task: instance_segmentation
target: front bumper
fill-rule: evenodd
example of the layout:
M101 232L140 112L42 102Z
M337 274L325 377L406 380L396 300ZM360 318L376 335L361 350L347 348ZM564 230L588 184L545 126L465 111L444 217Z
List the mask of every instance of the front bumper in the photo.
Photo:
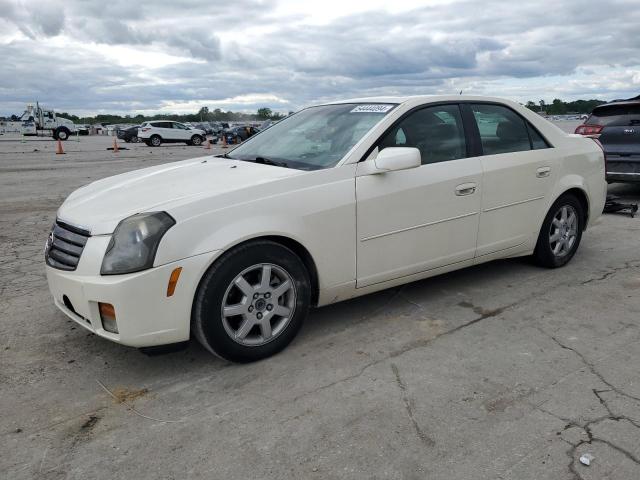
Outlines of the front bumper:
M71 319L88 330L102 337L121 344L136 347L155 346L189 340L192 303L200 278L220 252L210 252L131 274L106 276L82 273L87 269L85 254L90 252L84 252L77 270L71 273L46 266L47 281L56 306ZM98 302L113 304L115 310L118 333L107 332L103 327L99 311ZM167 289L169 278L173 270L178 267L183 267L174 295L167 298Z

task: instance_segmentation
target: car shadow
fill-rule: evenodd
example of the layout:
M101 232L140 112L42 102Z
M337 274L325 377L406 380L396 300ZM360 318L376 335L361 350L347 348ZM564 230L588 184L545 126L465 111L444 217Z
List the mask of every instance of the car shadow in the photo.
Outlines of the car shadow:
M367 323L373 324L376 316L383 315L401 295L408 295L419 300L421 305L427 306L432 302L442 299L443 291L456 292L468 290L470 286L484 285L487 281L504 282L511 278L521 278L522 274L540 269L525 258L516 258L495 261L443 274L330 305L312 309L298 336L293 343L297 351L315 344L321 337L334 336L360 322L365 329ZM202 367L211 368L234 365L209 353L194 338L180 345L140 350L136 362L142 368L155 370L155 364L169 362L175 367L177 363L182 371L197 369ZM286 356L293 346L289 346L276 357ZM113 348L123 348L114 344ZM455 301L451 306L456 306Z

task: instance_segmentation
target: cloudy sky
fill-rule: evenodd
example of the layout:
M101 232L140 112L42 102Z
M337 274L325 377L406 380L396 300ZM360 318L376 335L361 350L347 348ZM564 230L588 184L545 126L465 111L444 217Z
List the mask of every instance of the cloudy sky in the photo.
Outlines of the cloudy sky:
M556 1L452 0L350 0L346 1L258 0L106 0L22 1L0 0L0 115L22 113L25 103L37 100L57 110L80 114L110 113L191 112L203 107L250 111L265 106L284 112L318 101L355 96L453 93L486 94L511 98L523 102L530 99L624 98L640 94L640 10L638 0Z

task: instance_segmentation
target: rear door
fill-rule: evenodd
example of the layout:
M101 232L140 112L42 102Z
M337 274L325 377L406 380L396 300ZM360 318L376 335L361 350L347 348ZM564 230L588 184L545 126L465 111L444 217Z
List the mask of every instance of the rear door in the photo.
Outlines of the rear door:
M480 140L481 162L483 173L483 185L482 210L478 234L477 257L522 245L535 235L548 200L560 162L557 153L532 125L517 113L505 105L486 103L464 104L465 114L471 117Z
M607 174L612 175L622 175L640 178L640 102L636 103L624 103L608 105L596 108L585 124L592 125L601 125L602 127L599 139L603 146L607 157Z
M154 133L160 135L163 139L168 140L173 139L173 133L172 122L162 121L152 122L151 124L154 128Z

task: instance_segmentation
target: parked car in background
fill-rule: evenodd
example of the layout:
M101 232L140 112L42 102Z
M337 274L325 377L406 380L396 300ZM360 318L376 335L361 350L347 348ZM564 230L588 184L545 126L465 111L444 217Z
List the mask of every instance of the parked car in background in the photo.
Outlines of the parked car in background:
M224 135L228 144L234 144L241 143L249 138L259 132L258 128L251 126L238 126L224 130Z
M218 122L208 122L208 123L212 129L213 133L219 135L225 127L223 127L222 123Z
M266 120L259 125L258 130L260 131L264 130L274 124L275 123L271 120Z
M198 146L202 144L206 137L205 131L198 129L189 127L184 124L173 121L150 121L142 124L138 131L138 137L149 146L159 146L163 143L170 143L183 142L189 145L194 145Z
M602 105L595 108L584 124L577 127L575 133L583 135L597 139L603 146L606 157L606 177L608 182L640 182L640 99L631 101L620 101Z
M202 130L207 134L214 134L213 130L209 124L202 122L204 123L196 123L191 125L193 129L194 128Z
M84 136L89 135L89 127L86 125L76 125L76 130L78 134Z
M138 131L141 126L132 126L127 128L118 128L116 132L118 138L123 140L128 143L133 142L131 143L136 143L140 141L138 135Z
M594 140L567 134L516 102L494 98L463 96L369 98L317 105L294 114L217 158L197 158L100 179L72 193L61 206L45 249L47 281L57 307L82 327L114 342L139 347L181 342L195 336L209 351L230 360L245 362L264 358L280 351L295 338L311 306L321 306L499 258L531 255L539 265L551 268L565 266L576 253L584 230L600 216L605 202L604 154ZM162 124L147 126L149 135L162 135Z

